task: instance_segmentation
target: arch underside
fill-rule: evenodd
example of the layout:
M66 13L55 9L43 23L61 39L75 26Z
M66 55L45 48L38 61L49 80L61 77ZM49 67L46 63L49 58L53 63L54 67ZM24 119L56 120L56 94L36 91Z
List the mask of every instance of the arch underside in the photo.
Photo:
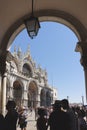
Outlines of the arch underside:
M39 12L35 12L35 15L38 17L40 22L45 21L49 21L58 22L65 25L71 29L75 34L77 37L79 41L86 41L87 34L87 30L85 28L78 19L77 19L73 16L68 13L62 11L56 10L40 10ZM27 15L20 18L19 20L15 21L15 23L9 27L1 43L0 48L1 49L9 49L9 48L12 43L14 39L20 32L21 31L25 28L24 21L26 19L30 16L29 15L28 13Z

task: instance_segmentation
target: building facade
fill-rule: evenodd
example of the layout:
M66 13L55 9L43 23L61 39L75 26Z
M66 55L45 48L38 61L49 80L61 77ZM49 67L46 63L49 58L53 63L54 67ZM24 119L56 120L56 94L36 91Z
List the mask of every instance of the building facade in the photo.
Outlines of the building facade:
M16 51L16 48L14 48L14 52L10 55L12 55L12 61L11 59L6 62L6 75L7 79L6 86L6 101L14 99L16 102L17 106L23 105L24 106L35 108L41 106L50 106L57 98L57 90L48 84L47 75L47 74L46 70L41 68L40 65L36 66L36 64L34 60L32 58L30 52L30 48L29 46L25 54L24 55L19 47Z

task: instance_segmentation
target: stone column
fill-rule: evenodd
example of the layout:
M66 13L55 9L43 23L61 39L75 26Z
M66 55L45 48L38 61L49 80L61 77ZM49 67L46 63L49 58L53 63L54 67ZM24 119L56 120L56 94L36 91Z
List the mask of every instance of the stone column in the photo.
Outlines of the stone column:
M28 97L27 90L24 89L23 98L23 105L26 106L27 106L28 102Z
M2 79L2 111L3 115L5 115L6 105L6 87L7 75L5 72Z
M3 116L5 114L5 110L6 100L6 78L4 74L5 74L6 70L6 51L0 50L0 67L1 81L1 93L0 97L1 101L1 107L2 111L1 109Z
M40 94L41 90L39 89L38 88L37 100L37 107L40 107Z
M0 76L0 112L2 113L1 109L2 111L2 106L1 108L2 104L1 106L2 102L1 98L2 96L2 89L1 88L2 84L1 86L2 80L1 74Z
M9 92L9 99L13 99L13 81L11 79L11 85L9 89L10 89Z
M0 50L0 68L1 82L1 95L0 93L1 105L2 112L3 116L5 113L6 99L6 81L7 77L6 70L7 72L6 67L6 61L9 62L12 58L11 53L8 51L4 50Z
M81 53L81 57L80 62L84 69L85 81L86 95L86 102L87 100L87 42L78 42L77 46L77 50L75 50Z

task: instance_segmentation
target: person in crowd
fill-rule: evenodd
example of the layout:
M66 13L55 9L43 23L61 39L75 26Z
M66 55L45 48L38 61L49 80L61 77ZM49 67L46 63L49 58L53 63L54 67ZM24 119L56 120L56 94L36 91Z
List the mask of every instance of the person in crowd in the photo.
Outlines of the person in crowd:
M51 113L48 120L48 127L50 127L50 130L71 130L70 127L71 129L70 124L70 122L69 115L65 112L61 110L61 101L57 100L56 100L53 106L53 112L51 112Z
M79 109L78 114L78 118L79 130L87 130L87 126L86 122L84 118L85 116L85 112L83 110Z
M0 130L4 130L4 117L0 112Z
M26 130L27 124L27 120L28 114L25 108L26 107L20 107L18 111L19 115L19 119L18 123L20 126L21 130Z
M16 126L18 118L18 113L15 108L16 106L16 105L15 101L11 100L9 100L6 105L7 113L5 116L5 130L16 130Z
M38 116L38 108L36 108L34 109L35 115L35 120L37 120Z
M63 99L61 102L62 107L65 112L69 115L70 119L70 124L71 130L78 130L78 118L73 109L71 109L69 105L69 101L67 99Z
M30 114L32 117L33 108L31 106L29 109L30 110Z
M36 124L37 130L47 130L47 118L45 118L45 109L43 108L38 108L38 113L39 117L37 119L37 123Z

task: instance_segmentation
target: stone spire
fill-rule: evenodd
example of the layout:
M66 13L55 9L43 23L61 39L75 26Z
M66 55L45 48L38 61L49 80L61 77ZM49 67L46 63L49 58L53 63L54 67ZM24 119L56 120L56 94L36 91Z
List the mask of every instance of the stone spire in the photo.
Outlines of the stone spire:
M14 48L14 52L13 53L14 57L17 57L17 48L15 44Z
M29 55L30 55L30 45L28 44L27 50L26 54Z
M20 47L18 47L18 49L17 54L19 58L22 58L22 52Z
M31 57L30 50L30 46L29 43L26 51L25 56L29 58L27 59L33 59Z

